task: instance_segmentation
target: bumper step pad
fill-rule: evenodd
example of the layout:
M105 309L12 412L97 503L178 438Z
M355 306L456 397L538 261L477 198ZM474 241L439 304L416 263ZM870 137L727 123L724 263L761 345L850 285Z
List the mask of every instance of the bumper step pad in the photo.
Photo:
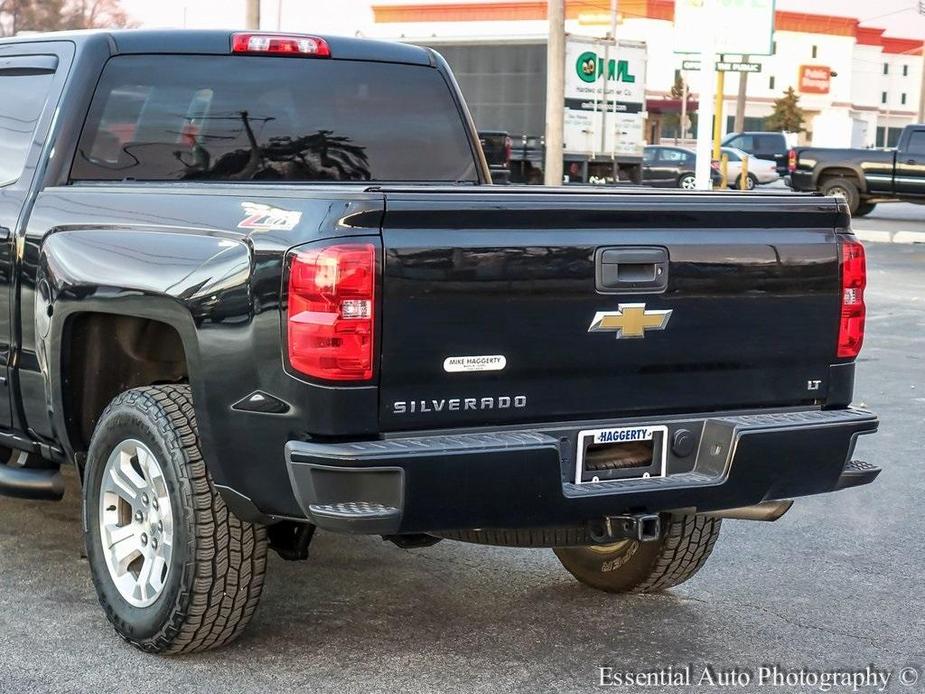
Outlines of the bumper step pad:
M846 465L839 479L835 489L839 490L870 483L880 474L881 468L865 461L857 460L851 460Z
M313 504L308 507L313 514L334 517L352 519L366 519L391 517L399 515L399 509L379 503L360 501L344 502L332 504Z

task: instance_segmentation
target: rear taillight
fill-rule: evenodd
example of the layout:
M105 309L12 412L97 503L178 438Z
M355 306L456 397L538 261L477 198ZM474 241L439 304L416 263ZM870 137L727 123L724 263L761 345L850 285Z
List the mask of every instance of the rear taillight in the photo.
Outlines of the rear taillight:
M292 368L303 374L321 379L343 381L362 381L372 379L373 371L376 253L374 244L341 244L300 251L292 257L288 285L287 335L289 362Z
M797 154L795 149L790 149L788 152L788 162L787 167L790 174L796 170L797 162Z
M512 158L513 142L509 136L505 136L504 141L504 162L505 166L509 165Z
M854 240L844 239L841 243L841 309L837 353L838 358L856 358L861 350L864 338L866 309L864 299L864 290L866 286L866 261L864 248L861 243Z
M232 53L239 54L287 56L296 57L330 57L331 53L329 45L324 39L313 36L294 34L287 35L279 34L237 33L232 35Z

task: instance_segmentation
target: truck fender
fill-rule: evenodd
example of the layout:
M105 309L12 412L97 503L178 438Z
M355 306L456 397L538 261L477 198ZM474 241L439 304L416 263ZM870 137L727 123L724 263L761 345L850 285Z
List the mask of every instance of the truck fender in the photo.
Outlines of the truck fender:
M856 184L861 193L867 193L867 183L862 169L857 163L849 160L842 160L840 161L828 161L823 164L817 164L814 174L814 182L816 189L820 188L824 181L836 177L840 177L851 178Z
M71 461L82 446L75 441L72 423L67 421L67 361L70 338L68 327L78 314L95 313L146 319L164 324L175 330L181 341L202 442L211 440L209 418L204 404L208 388L201 366L200 342L203 329L250 314L250 255L248 247L237 239L175 231L104 228L59 230L47 236L40 251L35 287L34 320L36 355L46 388L46 402L52 415L52 428ZM209 457L203 444L204 452L212 476L220 485L221 465ZM23 324L31 317L23 315Z

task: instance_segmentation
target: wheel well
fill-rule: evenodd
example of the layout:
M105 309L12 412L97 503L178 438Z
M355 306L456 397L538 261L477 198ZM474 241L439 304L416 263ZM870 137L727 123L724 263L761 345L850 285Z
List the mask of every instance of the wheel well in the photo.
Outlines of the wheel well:
M817 184L819 188L832 179L846 179L850 180L858 186L859 190L863 190L863 184L858 175L853 169L838 167L824 169L819 175Z
M131 388L155 384L184 382L188 380L187 362L179 333L167 323L139 317L101 313L80 313L69 319L65 334L62 361L64 415L73 451L86 451L97 421L108 403L119 394Z

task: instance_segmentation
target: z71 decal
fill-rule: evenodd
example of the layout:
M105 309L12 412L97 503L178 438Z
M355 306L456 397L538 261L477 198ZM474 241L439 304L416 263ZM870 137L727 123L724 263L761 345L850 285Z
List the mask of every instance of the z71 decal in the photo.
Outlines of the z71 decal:
M264 204L249 202L242 202L241 204L247 216L238 224L238 228L264 231L271 230L277 230L290 231L300 223L302 213L298 211L293 211L276 208Z

